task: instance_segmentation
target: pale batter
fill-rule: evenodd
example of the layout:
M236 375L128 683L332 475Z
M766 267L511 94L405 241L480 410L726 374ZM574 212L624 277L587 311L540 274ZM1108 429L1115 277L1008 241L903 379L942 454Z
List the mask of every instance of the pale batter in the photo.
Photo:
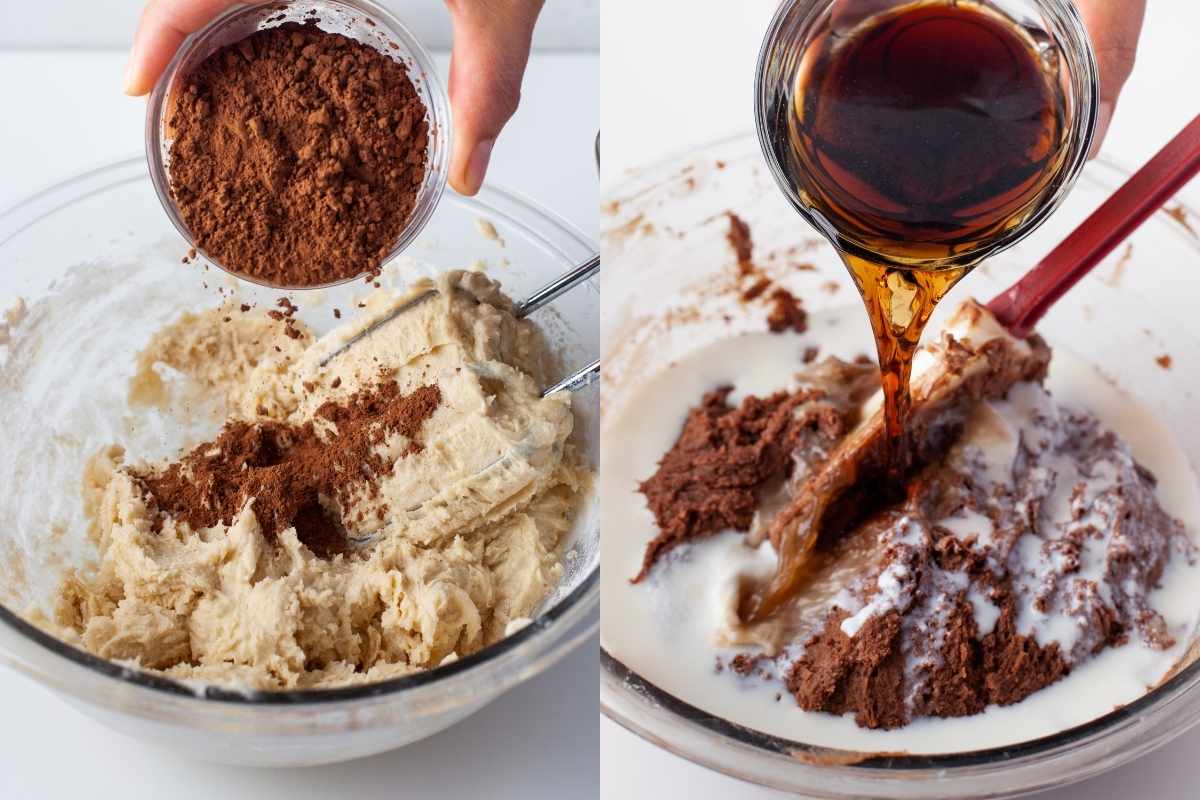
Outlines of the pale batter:
M368 682L427 669L492 644L524 624L562 575L559 547L591 476L569 441L573 423L569 393L540 397L556 368L536 328L513 317L511 303L493 282L478 273L452 272L399 298L379 291L358 318L318 341L287 314L227 306L183 317L156 336L140 357L130 392L131 405L164 404L172 388L163 373L184 373L184 391L225 400L232 426L252 431L279 428L284 443L304 426L334 453L352 429L338 413L359 407L355 430L372 442L359 476L343 459L326 468L338 489L319 495L320 511L351 544L338 552L320 554L304 544L294 525L273 531L258 518L253 497L217 524L196 528L161 506L187 494L186 480L173 483L176 496L160 488L168 477L196 478L199 465L229 456L201 446L176 466L138 463L115 445L96 456L86 468L84 492L99 563L68 574L59 592L55 631L101 657L135 662L173 677L272 689ZM362 416L390 384L398 395L436 397L404 433ZM320 362L395 308L419 298L413 306L321 367ZM268 478L274 462L253 462Z

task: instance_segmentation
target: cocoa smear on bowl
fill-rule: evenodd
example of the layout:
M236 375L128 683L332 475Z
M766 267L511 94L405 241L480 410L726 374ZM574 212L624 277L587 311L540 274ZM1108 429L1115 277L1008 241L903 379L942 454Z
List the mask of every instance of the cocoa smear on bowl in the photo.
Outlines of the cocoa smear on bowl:
M808 316L800 300L787 289L778 285L755 264L753 258L754 244L750 226L734 212L728 211L729 226L726 239L737 257L738 277L743 286L738 297L743 304L761 300L770 306L767 321L768 329L773 333L780 333L790 330L803 335L807 330Z
M325 285L365 274L371 278L400 237L413 212L428 169L428 113L403 65L369 46L342 35L323 31L313 23L289 23L260 31L216 51L186 75L171 102L168 123L173 139L169 160L171 195L196 245L226 269L261 282L290 287Z

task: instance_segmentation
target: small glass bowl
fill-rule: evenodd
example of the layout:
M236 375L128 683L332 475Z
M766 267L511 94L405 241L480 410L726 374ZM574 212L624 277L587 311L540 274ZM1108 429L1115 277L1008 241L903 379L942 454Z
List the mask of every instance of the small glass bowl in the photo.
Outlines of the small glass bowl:
M404 64L426 111L429 126L426 175L407 224L382 264L396 257L414 241L431 217L445 189L452 136L449 101L430 54L403 23L373 0L299 0L283 4L235 6L184 41L151 93L147 109L145 140L152 183L171 222L188 243L211 263L242 280L268 287L291 289L231 270L198 245L178 211L170 186L169 158L172 141L168 121L171 97L192 68L219 49L259 31L287 23L315 20L318 28L357 40ZM324 288L355 280L361 275L324 284L302 287L309 289Z
M921 266L937 269L958 265L971 266L1019 242L1043 223L1065 199L1089 156L1096 124L1099 99L1099 71L1087 32L1075 7L1069 0L978 0L972 4L1012 21L1032 40L1044 68L1058 81L1064 106L1063 144L1056 164L1051 167L1055 175L1023 212L1029 215L991 242ZM786 0L779 7L765 35L755 75L755 117L759 142L773 177L795 210L841 250L869 259L877 257L868 246L838 230L818 210L810 206L790 180L773 143L779 136L770 111L778 104L792 105L796 76L817 48L829 47L843 35L843 26L861 23L864 14L878 14L891 7L914 4L909 0Z

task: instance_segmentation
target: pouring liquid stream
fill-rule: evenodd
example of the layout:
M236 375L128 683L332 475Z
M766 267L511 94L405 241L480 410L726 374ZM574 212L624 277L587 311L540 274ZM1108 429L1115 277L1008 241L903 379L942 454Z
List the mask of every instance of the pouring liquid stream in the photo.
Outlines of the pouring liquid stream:
M908 428L911 366L923 332L937 304L1004 237L1047 204L1066 157L1065 100L1054 74L1053 59L1027 31L993 10L967 2L947 3L915 2L857 21L837 22L799 56L792 92L781 92L773 110L771 146L787 180L810 215L837 248L862 297L877 346L884 402L884 469L861 477L875 481L880 503L903 498L905 478L914 467ZM768 585L747 600L742 616L760 622L796 597L822 533L828 502L817 499L806 518L780 536L778 570ZM831 496L844 485L821 486L815 474L800 491Z

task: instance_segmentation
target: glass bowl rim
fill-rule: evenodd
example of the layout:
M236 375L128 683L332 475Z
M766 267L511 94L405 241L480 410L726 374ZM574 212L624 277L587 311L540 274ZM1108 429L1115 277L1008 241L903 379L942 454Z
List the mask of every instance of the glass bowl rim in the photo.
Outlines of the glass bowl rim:
M750 749L757 755L785 758L798 766L847 774L864 780L894 777L896 773L957 773L973 767L993 766L1048 754L1076 745L1086 745L1091 738L1136 719L1157 708L1160 701L1200 691L1200 657L1134 700L1089 721L1046 736L1010 745L961 752L926 754L873 754L825 747L772 735L726 720L686 702L648 680L622 662L604 644L600 643L601 677L600 708L604 716L641 739L697 765L743 781L752 780L726 768L704 754L664 740L614 706L608 693L615 693L638 702L650 702L666 710L673 724L682 724L695 733L718 736L725 744ZM621 178L604 186L604 195L627 196L635 186L640 192L661 186L693 160L724 147L738 146L745 149L744 157L764 159L755 130L746 130L681 148L646 164L622 171ZM1152 216L1170 225L1170 229L1200 257L1200 238L1188 233L1167 206L1183 208L1185 218L1200 218L1200 212L1190 204L1187 187L1165 202ZM1087 163L1102 168L1104 175L1079 176L1110 193L1131 176L1134 170L1108 155L1099 155ZM1196 708L1187 725L1170 731L1170 739L1200 721L1200 707ZM786 790L783 785L763 784Z
M391 696L407 690L433 686L467 674L510 653L527 642L562 648L562 656L598 629L598 620L586 622L585 630L565 639L561 636L599 607L599 566L598 562L574 589L522 629L466 657L421 672L375 682L340 687L276 691L235 689L206 683L201 691L194 685L96 656L49 634L0 602L0 624L39 647L52 658L62 658L105 677L168 696L207 704L222 703L253 707L274 706L309 707ZM139 154L108 162L54 183L0 210L0 247L55 212L95 194L133 182L151 180L145 155ZM518 192L487 183L475 197L455 196L455 202L470 206L481 206L490 216L520 228L540 245L571 264L576 257L567 253L536 230L506 214L499 205L505 203L533 214L584 252L595 252L596 246L580 229L557 213ZM63 199L58 194L85 188L85 192ZM598 294L597 278L586 282Z
M398 47L395 52L414 63L421 71L430 99L427 110L429 135L427 174L409 218L381 264L396 258L418 237L431 218L447 187L449 153L453 140L453 126L448 94L440 78L431 54L401 20L374 0L306 0L316 6L329 6L351 11L374 23L376 27L387 32ZM275 5L237 3L221 13L202 28L187 37L173 56L149 95L144 128L145 150L153 186L164 211L176 229L192 248L220 270L237 278L263 287L288 291L328 289L361 279L365 273L325 283L296 287L276 284L227 268L197 243L181 217L170 190L169 175L163 151L164 130L170 87L197 46L229 24L247 16L265 15L265 19L278 10Z

